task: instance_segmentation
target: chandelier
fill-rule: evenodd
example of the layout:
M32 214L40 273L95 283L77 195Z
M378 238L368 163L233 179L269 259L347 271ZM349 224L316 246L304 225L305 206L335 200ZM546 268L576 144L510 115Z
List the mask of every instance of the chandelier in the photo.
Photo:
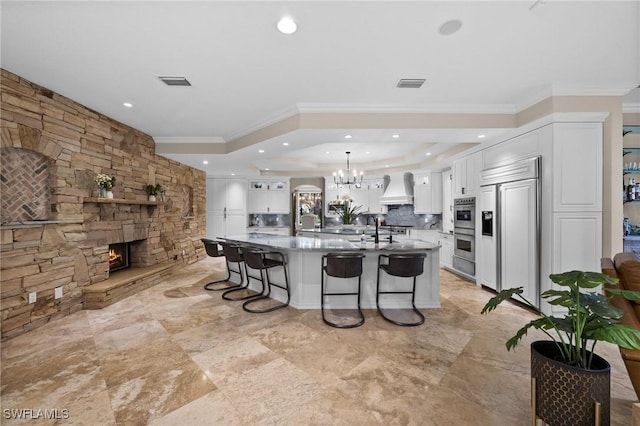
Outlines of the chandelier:
M360 171L359 176L357 170L350 170L350 166L349 159L350 152L348 151L346 152L347 158L347 163L346 174L341 170L333 173L334 183L338 184L347 185L352 185L357 183L361 183L363 178L363 171Z

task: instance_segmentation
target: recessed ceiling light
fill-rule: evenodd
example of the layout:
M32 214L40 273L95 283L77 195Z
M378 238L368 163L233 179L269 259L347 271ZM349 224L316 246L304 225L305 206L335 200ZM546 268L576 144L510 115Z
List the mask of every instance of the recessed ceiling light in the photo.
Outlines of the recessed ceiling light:
M346 139L350 139L353 137L350 135L345 135L344 138Z
M284 34L291 34L295 33L297 29L297 25L293 20L292 18L288 17L284 17L277 22L277 27L280 32Z
M124 102L123 105L124 106L128 108L134 107L133 106L133 104L129 102Z
M388 165L383 166L386 168L387 168L390 166Z
M261 153L264 153L264 150L261 149L257 152Z
M428 152L424 155L430 156L431 154L432 153Z
M235 173L231 173L231 176L235 176Z
M284 143L281 145L286 146L288 146L290 144L286 142L282 142Z
M270 169L269 168L265 168L265 171L269 171Z
M480 138L481 139L486 137L486 135L482 134L477 136L479 137L477 138Z
M395 134L391 136L394 138L399 138L399 134Z
M207 165L208 163L208 161L207 160L203 160L203 164Z
M325 154L330 154L330 152L328 151L326 151Z
M438 31L442 35L450 35L455 33L460 30L462 26L462 22L460 20L454 19L446 22L441 25Z
M365 154L369 155L370 153L368 150Z

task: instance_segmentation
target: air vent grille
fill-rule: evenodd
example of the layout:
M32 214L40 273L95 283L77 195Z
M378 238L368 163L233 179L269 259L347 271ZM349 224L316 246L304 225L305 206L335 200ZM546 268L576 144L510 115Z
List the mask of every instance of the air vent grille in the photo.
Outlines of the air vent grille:
M159 79L169 86L191 86L190 82L184 77L159 77Z
M421 88L423 84L424 84L426 80L424 79L400 79L395 87L400 88Z

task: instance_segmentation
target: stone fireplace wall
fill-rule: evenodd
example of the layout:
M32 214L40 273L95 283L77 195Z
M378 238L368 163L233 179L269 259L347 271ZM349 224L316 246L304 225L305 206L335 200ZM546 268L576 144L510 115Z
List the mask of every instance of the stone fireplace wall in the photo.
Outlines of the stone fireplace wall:
M108 279L108 244L113 242L138 241L133 261L139 266L173 263L192 263L206 256L199 239L205 236L205 173L155 154L155 144L150 136L91 110L71 100L2 69L0 78L1 100L1 174L4 187L1 194L3 207L0 253L0 302L2 340L11 337L83 308L82 288ZM100 173L116 176L114 196L118 203L104 203L96 200L95 176ZM148 206L144 186L157 183L164 187L166 202ZM15 200L16 185L34 186L36 194L29 200ZM43 173L36 175L18 167L8 158L40 163L33 167ZM191 188L192 194L189 218L184 215L184 187ZM38 213L30 217L17 215L25 205ZM55 287L63 287L63 298L54 299ZM28 296L33 291L37 296L36 303L28 304Z

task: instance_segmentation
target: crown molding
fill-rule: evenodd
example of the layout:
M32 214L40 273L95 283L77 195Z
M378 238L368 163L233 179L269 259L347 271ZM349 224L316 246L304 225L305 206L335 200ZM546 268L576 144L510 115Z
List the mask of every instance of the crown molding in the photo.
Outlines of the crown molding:
M515 113L515 105L507 104L444 104L422 105L370 104L322 103L298 103L297 108L300 113L383 113L392 114L415 113L475 113L479 114L486 113L511 114Z
M202 144L207 143L226 143L226 140L224 138L215 136L216 137L153 137L156 144L177 143L193 144L202 143Z

